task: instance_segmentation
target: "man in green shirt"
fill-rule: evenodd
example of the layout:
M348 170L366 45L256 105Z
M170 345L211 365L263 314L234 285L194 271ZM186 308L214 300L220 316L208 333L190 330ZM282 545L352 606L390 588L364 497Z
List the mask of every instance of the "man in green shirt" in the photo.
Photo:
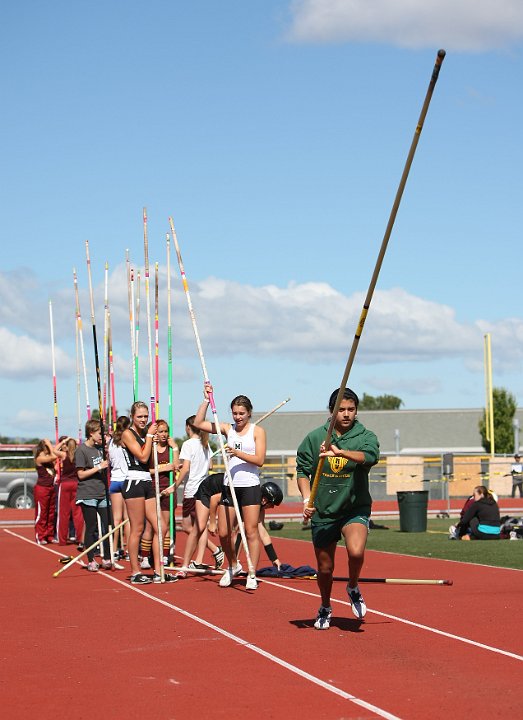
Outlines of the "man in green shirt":
M359 401L357 394L346 388L334 424L330 447L326 451L324 443L329 427L329 422L309 433L299 446L297 453L297 478L300 491L304 499L304 518L311 518L312 536L318 567L317 580L322 602L315 623L315 629L329 629L332 611L330 603L336 544L343 537L347 549L349 579L347 590L354 615L362 620L366 612L366 606L358 587L358 581L363 563L371 510L372 501L369 490L369 469L379 461L379 443L375 434L363 426L356 418ZM308 508L311 482L314 478L320 457L325 458L313 508ZM338 393L335 389L329 400L329 411L333 413Z

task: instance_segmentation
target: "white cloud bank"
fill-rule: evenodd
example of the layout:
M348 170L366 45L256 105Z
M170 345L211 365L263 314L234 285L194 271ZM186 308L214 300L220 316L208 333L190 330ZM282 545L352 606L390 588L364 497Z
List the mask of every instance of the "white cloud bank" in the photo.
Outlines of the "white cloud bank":
M0 346L3 350L0 354L0 377L9 379L30 380L40 375L52 378L52 364L50 344L41 343L25 335L19 336L4 327L0 327ZM59 348L55 348L55 357L56 371L69 375L74 369L71 359Z
M291 25L287 37L294 42L314 42L325 43L349 41L383 43L409 49L436 48L443 47L448 50L472 52L478 52L511 47L523 40L523 3L519 0L294 0L291 5Z
M285 287L270 285L258 287L212 277L192 284L191 294L204 352L210 356L244 355L257 358L279 358L312 364L334 362L348 356L364 301L364 293L357 292L347 296L322 282L292 283ZM520 368L523 361L523 318L509 318L493 323L478 319L472 323L459 322L452 307L415 296L400 288L375 291L358 350L358 360L368 365L400 362L421 363L438 360L460 359L471 369L482 372L483 335L490 331L496 358L506 371ZM19 379L51 376L51 354L46 303L39 303L32 286L32 312L19 315L5 313L0 328L0 379ZM130 379L130 335L127 287L120 267L110 277L110 302L116 371L120 378ZM71 315L72 296L58 290L55 317L55 356L58 375L72 377L76 372L74 320ZM178 374L188 359L193 360L198 356L183 291L178 287L173 292L172 314L175 367ZM141 369L147 366L145 319L142 314L140 339ZM160 325L162 337L166 334L165 290L160 296ZM92 364L91 331L84 326L87 363ZM103 319L98 319L99 344L103 337ZM166 288L165 268L160 276L160 286ZM102 345L98 350L102 364Z

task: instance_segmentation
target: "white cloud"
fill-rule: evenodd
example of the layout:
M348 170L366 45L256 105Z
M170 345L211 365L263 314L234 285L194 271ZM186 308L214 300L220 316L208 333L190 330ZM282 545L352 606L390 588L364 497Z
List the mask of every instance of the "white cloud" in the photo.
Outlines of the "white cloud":
M523 3L519 0L385 0L294 0L291 6L292 21L288 36L292 41L325 43L346 41L384 43L404 48L418 49L443 47L449 50L476 52L511 47L523 39Z
M364 293L357 292L347 296L323 282L291 283L284 288L273 285L255 286L212 277L192 284L191 293L199 335L205 356L245 355L258 358L267 357L287 359L310 363L337 362L348 356L364 301ZM501 369L519 368L523 360L523 319L511 318L490 322L480 320L470 323L459 322L452 307L415 296L400 288L375 291L358 349L358 358L366 364L376 364L458 358L480 372L483 360L483 335L491 332L494 356ZM34 303L30 325L26 315L11 315L11 323L18 321L18 328L0 327L0 341L6 350L0 358L0 376L8 379L52 375L47 303ZM109 286L116 379L127 382L131 381L130 335L128 301L125 275L120 266L110 275ZM55 324L55 350L57 375L72 377L76 374L74 319L74 301L72 291L56 289L53 300ZM192 378L187 363L197 360L197 351L184 293L173 275L172 315L174 368L178 379ZM166 372L166 293L165 268L160 268L160 362L162 373ZM97 305L97 328L100 364L103 370L103 287L95 288ZM147 327L144 309L141 316L140 337L140 372L148 372ZM84 320L84 340L87 369L90 379L94 374L91 326ZM38 288L31 287L31 297L38 297Z
M51 378L52 374L52 366L50 345L36 341L26 335L22 336L16 335L6 328L0 327L0 346L4 350L0 355L0 376L5 378L20 379L33 379L37 376L45 376ZM55 348L55 357L56 371L69 376L75 370L75 365L68 355L59 348Z

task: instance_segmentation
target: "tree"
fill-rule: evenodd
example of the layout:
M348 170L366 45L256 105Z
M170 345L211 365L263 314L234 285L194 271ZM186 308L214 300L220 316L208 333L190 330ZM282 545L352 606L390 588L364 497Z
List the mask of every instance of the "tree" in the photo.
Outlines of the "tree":
M387 394L374 397L374 396L364 393L359 405L359 410L398 410L403 403L403 401L398 397Z
M511 454L514 449L514 444L513 421L517 407L515 396L504 388L493 388L494 444L495 452L503 454ZM482 439L482 444L487 452L491 452L491 444L487 437L486 417L485 413L479 423L479 429Z

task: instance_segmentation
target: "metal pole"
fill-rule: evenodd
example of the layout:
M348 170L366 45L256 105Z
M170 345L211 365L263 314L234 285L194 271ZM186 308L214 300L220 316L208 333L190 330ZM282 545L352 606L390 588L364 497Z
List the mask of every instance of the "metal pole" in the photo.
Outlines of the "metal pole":
M514 454L518 454L519 452L519 437L520 425L518 417L513 419L514 439Z
M396 456L400 454L400 430L396 428L394 431L395 449Z

